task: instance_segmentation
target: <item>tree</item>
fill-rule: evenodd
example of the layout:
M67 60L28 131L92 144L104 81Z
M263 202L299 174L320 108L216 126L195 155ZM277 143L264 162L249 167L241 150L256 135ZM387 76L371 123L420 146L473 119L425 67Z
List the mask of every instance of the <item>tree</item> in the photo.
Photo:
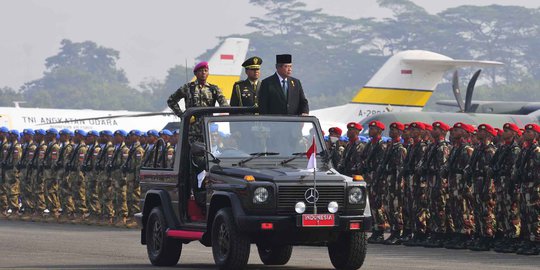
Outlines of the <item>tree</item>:
M14 105L13 101L23 101L22 95L13 89L9 87L2 87L4 88L0 88L0 106L5 106L9 107Z

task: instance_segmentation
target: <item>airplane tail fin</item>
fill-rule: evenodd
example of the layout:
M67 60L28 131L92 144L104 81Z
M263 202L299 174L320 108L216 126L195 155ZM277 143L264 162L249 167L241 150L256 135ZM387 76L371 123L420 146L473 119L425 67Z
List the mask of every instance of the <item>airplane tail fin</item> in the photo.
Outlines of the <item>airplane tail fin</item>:
M356 95L350 103L374 104L397 107L423 108L431 96L437 85L442 79L445 72L453 69L472 66L489 67L503 65L499 62L489 61L461 60L455 60L449 57L429 51L418 50L402 51L391 57Z
M248 49L249 39L241 38L227 38L211 57L208 61L209 65L210 74L207 80L210 83L218 85L227 99L230 99L233 84L240 79L242 68L241 64L244 62Z

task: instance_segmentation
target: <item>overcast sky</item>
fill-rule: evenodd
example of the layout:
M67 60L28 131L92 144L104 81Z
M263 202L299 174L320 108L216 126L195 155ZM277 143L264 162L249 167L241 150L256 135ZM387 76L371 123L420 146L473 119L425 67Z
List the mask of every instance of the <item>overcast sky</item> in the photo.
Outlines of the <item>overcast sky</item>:
M251 16L263 16L264 10L251 5L248 0L183 1L171 0L155 0L151 1L133 0L95 0L91 1L53 0L14 1L0 0L0 87L7 86L17 89L25 82L42 77L45 59L58 53L61 39L66 38L76 42L91 40L103 46L113 48L121 52L119 66L125 70L132 86L137 86L140 82L151 78L164 79L167 69L177 64L184 64L187 58L188 65L194 65L194 58L219 43L217 37L241 33L248 33L254 30L245 26ZM325 13L353 18L366 17L385 17L390 15L388 10L379 8L375 0L306 0L309 8L322 8ZM412 0L417 4L423 7L430 13L436 13L447 8L466 4L473 5L518 5L534 8L540 7L540 1L536 0Z

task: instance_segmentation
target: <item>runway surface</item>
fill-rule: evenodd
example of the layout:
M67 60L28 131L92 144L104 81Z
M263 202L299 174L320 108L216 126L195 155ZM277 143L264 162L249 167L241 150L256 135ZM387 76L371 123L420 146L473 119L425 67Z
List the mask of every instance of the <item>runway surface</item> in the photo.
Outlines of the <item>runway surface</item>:
M75 269L135 269L152 268L146 256L146 246L140 245L140 234L139 230L96 226L27 222L8 220L0 220L0 268ZM523 256L512 254L501 254L493 252L476 252L464 250L430 249L419 247L369 245L367 257L362 269L468 269L540 269L540 256ZM294 247L292 258L286 266L272 267L264 266L258 257L256 248L253 244L248 269L333 269L328 257L327 249L323 247ZM181 269L215 269L211 249L203 246L196 241L183 246L180 263L175 267Z

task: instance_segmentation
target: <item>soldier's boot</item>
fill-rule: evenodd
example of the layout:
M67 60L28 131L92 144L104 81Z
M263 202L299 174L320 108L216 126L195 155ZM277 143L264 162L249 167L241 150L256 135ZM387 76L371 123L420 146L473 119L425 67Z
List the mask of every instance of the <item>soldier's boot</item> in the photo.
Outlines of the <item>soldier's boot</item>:
M540 251L535 244L531 241L526 241L516 252L517 254L522 255L539 255L540 253Z
M411 230L404 230L402 235L400 239L402 243L404 243L410 241L412 239L413 235Z
M444 244L444 240L445 234L443 233L432 233L425 242L424 245L424 247L431 248L442 248Z
M136 228L137 226L137 222L133 219L135 218L129 218L127 222L127 223L126 227L129 228Z
M383 244L388 245L400 245L402 242L400 236L400 232L398 231L392 231L390 236L385 240L384 240Z
M403 245L408 246L421 246L426 238L426 237L425 233L421 232L415 232L413 237L410 241L403 243Z
M444 247L448 249L465 249L465 245L466 237L464 234L458 233L454 233L452 239L452 240L447 243L446 243Z
M380 230L378 231L373 231L371 235L368 239L368 243L375 244L382 244L384 241L384 231Z
M119 217L118 220L115 225L117 227L126 227L127 225L127 218L125 217Z
M478 237L474 242L474 244L469 247L470 250L475 251L489 251L490 249L491 242L491 238L485 237Z

